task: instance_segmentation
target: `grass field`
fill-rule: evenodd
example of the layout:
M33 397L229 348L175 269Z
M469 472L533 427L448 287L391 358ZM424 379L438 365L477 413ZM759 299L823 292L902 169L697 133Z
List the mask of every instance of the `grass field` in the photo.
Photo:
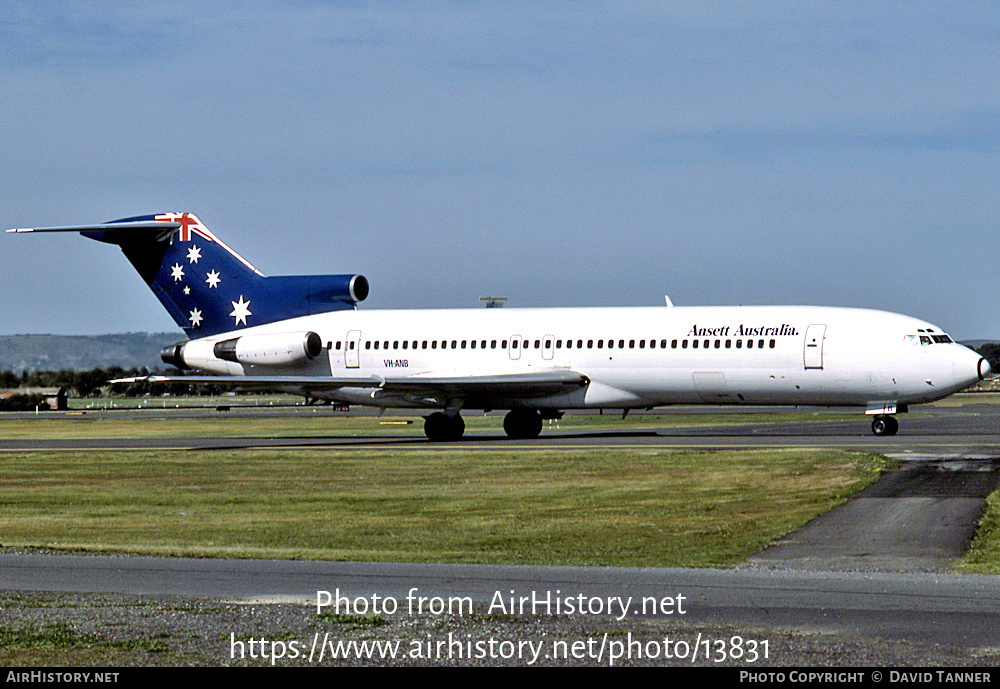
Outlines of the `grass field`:
M357 560L651 566L723 566L738 563L770 541L836 505L876 478L886 461L868 454L812 450L718 452L653 450L459 450L447 449L138 452L134 453L6 453L0 456L0 532L5 546L30 546L187 556L307 558Z

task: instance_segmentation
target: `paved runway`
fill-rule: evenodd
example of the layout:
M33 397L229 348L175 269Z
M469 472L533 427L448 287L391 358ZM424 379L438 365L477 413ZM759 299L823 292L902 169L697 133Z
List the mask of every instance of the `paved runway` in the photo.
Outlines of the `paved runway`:
M522 445L537 447L645 446L714 448L835 447L881 452L910 462L859 497L758 555L748 565L732 570L640 569L205 560L0 553L0 587L7 590L172 593L229 598L315 599L317 590L338 590L350 597L390 596L402 605L412 590L427 598L468 597L483 614L497 596L612 597L685 597L685 621L730 624L748 628L774 626L987 648L1000 646L1000 577L947 574L939 571L964 549L987 494L997 487L1000 450L1000 405L960 398L948 404L917 409L902 418L899 435L888 439L871 436L866 419L669 429L636 432L576 433L549 429L539 440L511 442L496 436L474 436L448 446L476 452ZM429 442L415 434L411 437L231 438L136 440L121 439L21 441L0 439L0 451L98 448L117 451L140 448L331 447L357 446L428 447ZM644 614L637 604L628 614Z

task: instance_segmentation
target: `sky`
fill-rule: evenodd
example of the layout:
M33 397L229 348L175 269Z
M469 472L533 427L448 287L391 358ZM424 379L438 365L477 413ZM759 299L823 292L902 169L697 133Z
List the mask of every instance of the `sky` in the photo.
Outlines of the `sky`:
M810 304L878 308L924 318L961 339L1000 338L1000 303L995 299L1000 168L1000 9L994 2L621 2L434 1L30 2L0 1L0 229L99 222L141 214L189 211L265 274L362 273L372 286L362 309L480 307L480 295L507 295L507 307L652 305L752 304ZM180 331L116 248L73 235L0 235L0 334Z

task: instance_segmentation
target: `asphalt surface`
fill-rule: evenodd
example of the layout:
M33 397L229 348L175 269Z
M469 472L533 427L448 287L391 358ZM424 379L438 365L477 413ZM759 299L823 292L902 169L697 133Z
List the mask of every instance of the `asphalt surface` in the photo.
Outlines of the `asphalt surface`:
M11 591L204 597L246 603L309 603L315 607L320 591L330 591L356 603L393 600L400 611L423 599L420 615L435 617L432 605L467 599L475 615L524 614L546 617L555 601L589 606L583 617L621 617L622 623L669 618L693 630L709 624L752 633L834 634L863 645L872 640L921 644L904 663L936 658L927 648L960 648L973 663L994 665L1000 658L1000 577L948 573L951 562L965 551L987 497L1000 482L1000 405L969 396L901 417L900 435L887 439L871 436L866 419L657 430L638 432L577 433L548 429L540 440L511 442L495 436L473 436L450 446L474 451L522 444L548 446L644 446L718 448L763 447L836 447L880 452L903 460L902 467L840 508L821 517L732 570L653 569L399 564L149 558L0 551L0 589ZM265 439L206 438L202 439L47 441L0 440L0 451L96 448L126 451L133 448L340 447L347 445L427 446L428 440L411 437ZM508 602L527 600L530 609L511 610ZM795 656L798 663L809 664L809 656Z

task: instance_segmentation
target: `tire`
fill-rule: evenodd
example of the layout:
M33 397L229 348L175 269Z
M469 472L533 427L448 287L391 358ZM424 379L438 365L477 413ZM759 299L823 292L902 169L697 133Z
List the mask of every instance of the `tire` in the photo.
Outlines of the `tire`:
M509 438L516 439L528 439L537 438L541 432L543 423L542 416L538 411L521 409L516 409L511 411L505 416L503 425L505 431Z
M878 416L873 419L871 428L874 435L879 436L891 436L897 433L899 426L898 421L892 416Z
M459 440L463 436L465 427L464 421L460 415L450 416L442 412L434 412L425 418L424 431L427 438L433 442L447 442Z

